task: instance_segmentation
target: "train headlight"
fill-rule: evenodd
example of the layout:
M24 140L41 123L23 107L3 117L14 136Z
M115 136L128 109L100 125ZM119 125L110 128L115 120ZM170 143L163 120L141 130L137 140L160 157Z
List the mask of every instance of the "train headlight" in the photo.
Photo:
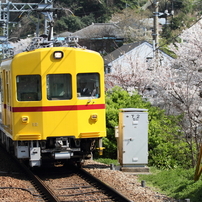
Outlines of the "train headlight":
M27 116L22 116L21 119L23 123L29 123L29 117Z
M91 117L92 120L97 121L98 117L98 115L96 114L92 114Z
M53 53L53 57L56 59L60 59L63 58L63 52L61 51L56 51Z

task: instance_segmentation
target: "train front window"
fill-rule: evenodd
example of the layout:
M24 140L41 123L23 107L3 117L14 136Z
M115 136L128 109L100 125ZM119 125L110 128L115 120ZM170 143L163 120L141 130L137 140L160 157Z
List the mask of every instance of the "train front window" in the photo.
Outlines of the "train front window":
M100 96L100 77L98 73L80 73L78 74L77 75L77 96L79 99L83 99L91 97L94 98L99 98Z
M72 79L70 74L51 74L47 75L47 99L50 100L68 100L72 98Z
M41 90L41 76L39 75L19 75L16 77L17 89L17 100L20 101L38 101L42 99Z

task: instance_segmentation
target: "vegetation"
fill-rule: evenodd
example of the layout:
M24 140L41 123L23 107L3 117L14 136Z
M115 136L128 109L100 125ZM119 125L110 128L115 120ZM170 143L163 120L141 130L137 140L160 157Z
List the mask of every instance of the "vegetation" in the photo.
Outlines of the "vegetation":
M154 167L150 167L150 174L143 175L143 174L138 175L138 180L140 181L144 180L147 187L151 187L154 190L161 193L173 198L181 200L186 199L190 199L191 202L202 202L202 181L200 180L195 182L194 179L194 170L193 168L187 169L180 168L164 170L160 170ZM108 165L113 164L116 166L119 165L117 161L118 160L99 158L94 160Z
M200 180L196 182L192 179L194 179L194 169L192 168L187 170L180 168L176 168L178 169L168 170L161 170L151 169L153 174L149 175L141 175L139 176L139 180L145 180L146 184L146 185L154 187L159 191L160 191L168 196L172 197L176 199L190 199L191 202L201 202L202 200L202 181Z
M173 10L174 11L174 15L169 15L167 18L168 22L169 23L164 26L162 31L161 36L166 43L168 44L172 42L178 38L176 38L182 31L182 30L187 28L193 25L201 15L201 4L202 6L201 0L194 1L192 0L184 0L182 1L171 1L167 4L165 4L161 3L161 9L168 10L169 11Z
M122 10L127 6L131 8L131 9L136 8L141 5L147 1L145 0L141 1L141 4L140 4L138 0L134 1L130 0L127 1L127 5L125 0L106 1L102 0L93 0L89 1L81 0L67 0L69 1L61 0L54 0L54 8L58 8L57 17L55 20L55 24L54 29L56 33L64 32L65 31L74 32L83 28L93 23L104 23L109 21L114 13ZM15 35L17 31L20 35L20 37L24 37L31 33L27 31L28 27L36 28L32 21L30 16L38 17L38 13L33 12L28 15L23 13L23 16L20 20L23 26L20 31L18 27L15 30ZM20 3L40 3L43 1L35 0L14 0L11 2ZM11 21L20 18L22 15L21 13L20 17L15 15L11 15ZM25 20L23 18L29 18L30 21L28 22ZM43 29L41 26L41 30L43 33Z
M116 159L104 158L95 158L97 159L93 159L96 161L107 165L114 164L115 166L119 165L119 163Z
M148 102L142 99L141 96L134 92L131 96L127 91L126 91L118 87L116 87L107 92L106 99L106 114L107 136L104 140L105 151L104 152L104 158L112 158L116 159L117 151L117 142L115 138L115 126L118 126L118 114L120 108L141 108L148 109L149 119L149 166L154 166L165 169L180 167L187 168L191 166L190 152L188 148L187 143L183 141L182 134L178 124L182 117L180 116L176 116L166 115L164 111L159 108L153 106Z
M141 40L149 40L141 38L145 35L144 30L147 29L152 29L141 24L145 19L153 16L154 9L152 5L148 6L144 12L141 8L149 1L147 0L106 0L94 0L88 1L82 0L71 0L67 1L63 0L54 0L54 7L58 8L57 15L57 19L55 19L55 23L54 30L57 34L65 31L74 32L83 28L93 23L103 23L108 22L114 15L118 13L123 13L122 18L119 18L119 22L118 24L125 32L127 28L127 33L131 31L131 28L133 33L126 37L129 42ZM184 0L182 1L159 1L159 12L163 14L166 9L168 11L169 15L163 17L166 17L168 23L164 26L161 35L165 44L169 44L184 28L192 25L198 18L201 14L201 9L202 5L201 0L194 1L192 0ZM20 14L11 14L10 19L12 21L20 20L22 25L21 29L17 28L11 28L13 31L12 35L18 35L18 37L24 37L35 32L36 24L30 18L37 18L38 14L33 11L27 15L26 13ZM20 3L41 3L41 0L14 0L11 2ZM171 13L172 9L174 11L174 15L170 15ZM43 32L43 27L40 27L41 32ZM142 36L138 36L141 32ZM122 11L127 10L126 13ZM64 7L64 10L60 9ZM25 20L24 18L28 19L30 20ZM71 12L67 11L70 10Z
M194 183L193 178L194 172L193 167L195 162L192 162L191 152L194 156L198 149L189 145L191 142L190 130L186 130L189 134L186 135L187 141L183 138L182 128L181 127L185 113L181 116L166 115L164 111L156 107L154 107L135 92L131 95L119 87L117 87L107 92L106 102L107 106L107 136L104 140L104 144L105 148L103 157L116 159L117 151L116 145L117 145L114 133L114 127L118 125L118 114L120 108L144 108L148 109L149 115L149 166L154 166L162 170L152 175L142 176L141 178L163 190L168 195L178 199L189 198L193 201L202 201L201 190L202 185L200 181ZM119 25L126 26L126 21L128 27L137 26L137 22L133 23L137 18L139 23L142 18L152 17L153 7L151 6L146 9L150 11L146 17L140 9L148 0L137 1L127 0L110 0L106 1L102 0L93 0L89 1L79 0L72 0L68 1L62 0L54 0L54 7L71 9L74 15L66 10L58 12L58 17L55 24L55 30L57 33L65 31L74 32L87 26L94 22L104 23L109 21L114 13L121 13L126 8L130 8L129 16L124 14L124 18L120 19ZM166 45L173 41L180 34L182 30L193 25L201 14L202 0L182 0L180 1L159 1L159 11L163 12L167 9L170 14L174 8L174 15L167 16L168 23L162 28L160 45L164 50L169 51ZM32 23L30 27L30 14L28 18L20 19L23 25L24 30L16 29L15 33L20 32L22 37L28 34L33 33L36 27L37 19L37 15L32 18ZM28 1L12 1L15 2L31 3L42 2L37 0ZM134 38L130 38L130 42L134 42ZM195 117L191 114L191 118L195 121ZM111 160L102 160L105 162L111 162ZM193 136L194 141L198 136ZM135 40L140 40L140 38L135 38Z

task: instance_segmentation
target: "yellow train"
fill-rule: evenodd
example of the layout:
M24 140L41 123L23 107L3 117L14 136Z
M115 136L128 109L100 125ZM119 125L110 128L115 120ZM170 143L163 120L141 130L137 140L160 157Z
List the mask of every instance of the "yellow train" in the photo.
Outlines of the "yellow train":
M20 53L9 59L2 61L1 68L1 100L0 141L8 150L13 152L17 158L29 160L30 167L41 166L45 159L52 159L55 161L63 161L72 160L76 162L80 162L84 159L90 157L93 150L98 149L101 155L103 149L102 144L102 138L106 136L105 115L104 71L103 58L97 53L86 49L67 47L48 47Z

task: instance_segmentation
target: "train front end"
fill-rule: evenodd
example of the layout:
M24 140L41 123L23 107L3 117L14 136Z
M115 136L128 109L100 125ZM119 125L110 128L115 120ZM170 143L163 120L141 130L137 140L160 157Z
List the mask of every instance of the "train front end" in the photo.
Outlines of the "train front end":
M89 158L94 150L98 148L100 155L103 149L102 144L102 138L106 136L105 115L104 73L103 60L99 54L95 52L76 48L58 47L38 49L32 51L21 53L15 56L10 64L6 63L2 63L3 93L3 102L4 108L2 112L2 124L1 128L5 136L13 141L15 155L20 159L29 159L30 166L41 166L43 160L50 159L63 162L69 160L80 162L84 159Z

